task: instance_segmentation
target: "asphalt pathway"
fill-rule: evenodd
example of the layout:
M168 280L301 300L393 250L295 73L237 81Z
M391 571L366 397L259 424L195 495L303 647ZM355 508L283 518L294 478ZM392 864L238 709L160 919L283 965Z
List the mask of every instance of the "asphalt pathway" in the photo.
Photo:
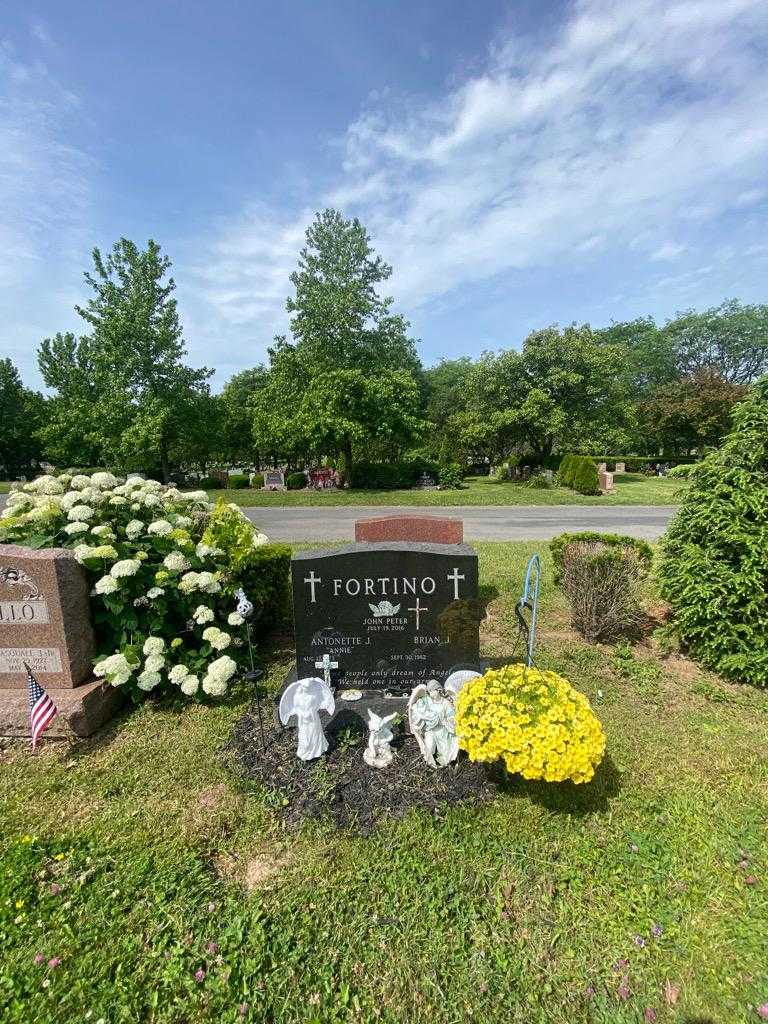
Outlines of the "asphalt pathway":
M354 540L354 520L391 515L435 515L461 518L464 523L464 534L466 540L548 540L562 532L589 530L620 533L651 540L661 537L676 509L669 506L614 506L603 508L591 506L459 506L442 508L417 506L393 506L276 507L271 506L244 509L249 518L274 541Z

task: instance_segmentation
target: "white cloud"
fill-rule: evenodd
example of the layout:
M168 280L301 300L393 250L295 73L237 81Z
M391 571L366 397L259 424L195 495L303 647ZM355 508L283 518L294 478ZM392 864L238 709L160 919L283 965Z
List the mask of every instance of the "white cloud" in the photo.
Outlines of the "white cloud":
M581 0L548 46L534 48L518 37L496 41L485 66L429 105L380 97L346 130L344 159L335 182L307 198L301 209L282 215L247 208L224 227L207 257L202 290L216 317L264 337L267 324L284 323L280 314L302 232L314 210L332 203L363 218L381 252L396 268L391 287L401 305L412 310L464 287L523 269L554 266L593 248L622 254L633 245L649 261L671 261L694 251L693 233L735 204L756 202L768 155L768 68L761 54L768 37L768 6L761 0L614 0Z
M22 61L7 42L0 42L0 301L4 310L3 353L23 365L27 379L32 379L33 352L45 332L50 332L52 322L66 327L74 300L73 282L80 277L83 253L87 252L94 238L89 228L91 195L90 182L94 168L91 159L68 141L71 125L79 115L77 97L60 86L40 60ZM42 26L37 26L32 33L39 39Z

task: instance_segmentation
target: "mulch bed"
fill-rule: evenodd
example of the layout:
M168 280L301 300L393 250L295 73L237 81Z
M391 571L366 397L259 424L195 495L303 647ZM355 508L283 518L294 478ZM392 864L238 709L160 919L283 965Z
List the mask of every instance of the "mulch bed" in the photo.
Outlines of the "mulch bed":
M273 806L290 825L297 825L307 819L327 819L337 827L367 835L382 818L400 816L413 807L425 809L437 816L448 806L467 801L478 802L493 798L499 789L502 779L485 765L473 763L460 751L458 762L446 768L435 770L426 765L414 737L405 734L401 722L392 745L396 757L387 769L371 769L362 758L367 738L365 728L356 716L338 719L325 731L331 747L324 756L312 762L302 762L295 755L297 741L295 728L281 729L273 725L268 711L263 712L266 749L262 750L261 737L255 704L237 721L232 738L224 749L244 777L261 783L271 795Z

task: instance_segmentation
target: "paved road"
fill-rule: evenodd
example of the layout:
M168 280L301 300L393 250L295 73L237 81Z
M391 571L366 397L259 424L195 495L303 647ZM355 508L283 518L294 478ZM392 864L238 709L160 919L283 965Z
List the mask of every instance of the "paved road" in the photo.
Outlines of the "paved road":
M461 506L444 508L397 506L271 507L245 508L248 516L274 541L354 540L354 521L359 518L404 514L441 515L463 519L465 538L469 540L547 540L564 531L591 530L622 533L651 540L661 537L675 511L675 507L617 506L603 508L588 506Z
M441 515L463 519L465 538L469 540L547 540L564 531L591 530L622 533L651 540L661 537L675 511L675 507L631 506L614 506L603 508L592 506L461 506L454 507L388 506L270 507L245 508L246 514L274 541L354 540L354 521L359 518L404 514ZM4 506L6 495L0 495L0 510Z

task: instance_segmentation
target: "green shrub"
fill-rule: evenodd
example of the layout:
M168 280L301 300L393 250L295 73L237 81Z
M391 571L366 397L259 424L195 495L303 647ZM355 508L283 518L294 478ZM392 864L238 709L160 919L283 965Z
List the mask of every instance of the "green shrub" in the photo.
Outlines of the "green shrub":
M299 490L305 488L307 485L307 480L303 472L294 472L288 474L285 478L285 482L287 490Z
M251 482L251 487L255 489L262 488L264 485L264 476L262 472L257 472L252 475Z
M578 457L578 461L573 476L573 482L572 487L579 493L585 495L594 495L600 493L599 480L597 466L591 458L584 456Z
M460 465L457 463L442 464L439 468L439 483L442 488L447 489L458 489L462 487L462 474Z
M644 540L624 535L619 535L589 531L571 533L564 533L557 536L550 541L549 545L553 561L555 582L561 584L563 566L567 548L573 544L583 544L598 545L604 548L620 548L633 550L637 556L646 574L650 571L653 555L652 547Z
M222 482L217 478L207 476L200 479L198 486L205 490L214 490L223 488Z
M670 469L667 474L668 477L674 479L688 479L690 476L692 471L696 468L696 464L681 464Z
M745 400L734 408L733 427L719 450L710 454L699 464L663 543L663 557L659 572L662 596L671 604L680 639L694 657L730 678L768 687L768 377L762 377Z
M648 545L633 538L595 533L563 534L550 542L557 582L562 586L570 604L572 625L589 641L612 640L635 630L643 617L641 601L643 585L647 577L652 555Z
M404 483L401 468L396 464L361 461L353 464L351 475L350 486L355 489L394 489L405 486L410 486L410 481Z
M441 470L441 464L420 452L414 452L405 454L398 464L401 482L399 486L414 486L425 473L437 481Z
M178 692L193 698L222 696L239 671L249 665L243 620L235 614L236 592L243 585L254 606L254 622L265 625L285 615L290 553L285 546L273 547L236 506L221 499L214 507L203 490L184 492L150 480L121 481L105 471L91 476L41 477L12 493L0 520L0 542L20 543L37 548L70 548L88 575L97 653L93 673L137 696L150 691Z
M249 487L249 479L248 475L240 474L230 474L228 478L228 487L232 489L243 489Z
M558 471L559 478L562 486L569 487L573 487L573 474L578 456L572 455L565 455L561 461Z
M527 487L531 489L539 489L541 490L550 488L550 483L543 473L533 473L530 477L526 484Z

